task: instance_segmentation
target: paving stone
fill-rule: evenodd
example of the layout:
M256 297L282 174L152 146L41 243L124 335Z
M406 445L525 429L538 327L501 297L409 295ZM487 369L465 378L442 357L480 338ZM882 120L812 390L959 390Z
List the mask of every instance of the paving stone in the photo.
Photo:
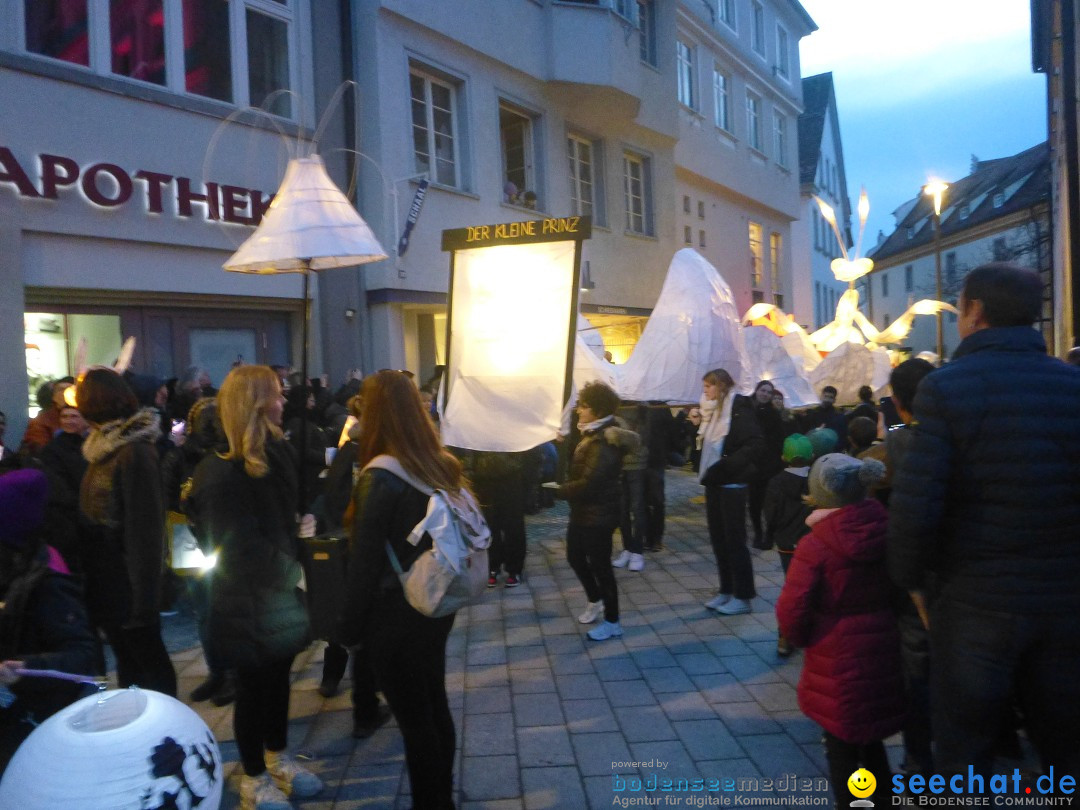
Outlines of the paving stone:
M499 686L495 687L483 687L467 690L465 694L465 713L471 715L504 712L510 712L510 688L506 686Z
M563 699L562 705L567 727L571 732L579 733L600 732L611 732L620 730L607 699L589 700L567 700Z
M518 760L522 768L563 765L575 765L576 761L573 747L570 740L570 734L563 725L553 726L537 726L517 729Z
M462 751L466 757L513 753L515 742L513 714L507 712L499 714L470 715L466 720L462 737Z
M603 686L611 707L656 705L657 699L648 685L644 680L630 680L626 681L612 681L604 682Z
M547 666L547 659L545 658L545 668L529 669L510 669L511 691L516 694L547 692L555 692L556 688L553 674Z
M712 759L725 759L741 756L745 753L720 719L706 719L702 720L675 721L674 728L690 756L695 760Z
M636 663L624 655L617 658L593 659L593 666L597 675L601 681L621 681L639 679L642 675Z
M584 808L588 806L579 771L576 767L547 767L545 768L526 768L521 770L521 781L525 794L525 810L563 810L567 808Z
M587 733L583 734L571 734L571 740L580 772L586 776L606 775L610 778L614 763L630 761L631 756L627 741L622 733Z
M614 712L627 742L640 742L675 739L676 735L661 707L655 706L638 706L615 708Z
M461 757L460 780L460 788L463 800L513 799L521 796L521 783L519 763L516 756L465 756Z
M675 667L653 668L642 670L642 675L654 693L669 692L684 692L693 689L693 684L681 668Z
M740 737L740 742L747 755L757 766L764 776L771 777L792 773L802 776L816 776L820 769L806 755L800 746L786 734L765 735Z
M605 697L599 678L593 673L588 674L568 675L556 675L555 680L559 695L565 700L600 698Z
M513 699L513 710L517 727L561 725L563 721L562 704L557 693L532 693L515 695Z

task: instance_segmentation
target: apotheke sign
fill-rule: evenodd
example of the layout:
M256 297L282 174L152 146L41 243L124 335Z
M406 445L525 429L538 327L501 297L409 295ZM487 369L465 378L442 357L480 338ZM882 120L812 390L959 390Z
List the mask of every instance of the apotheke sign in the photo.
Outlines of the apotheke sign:
M83 166L70 157L41 153L36 156L36 184L9 148L0 146L0 188L12 188L24 199L58 200L71 190L90 204L107 209L118 208L141 199L147 214L167 214L183 218L194 217L197 209L206 220L250 226L258 225L273 198L259 190L212 182L194 183L190 178L143 170L130 173L116 164L101 162ZM166 211L166 198L170 203Z

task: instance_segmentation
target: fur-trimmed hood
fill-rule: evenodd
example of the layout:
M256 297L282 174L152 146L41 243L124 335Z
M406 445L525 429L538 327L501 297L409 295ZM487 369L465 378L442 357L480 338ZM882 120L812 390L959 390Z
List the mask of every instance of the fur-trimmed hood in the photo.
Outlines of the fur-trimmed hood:
M160 435L160 416L156 410L151 408L142 408L129 418L113 420L91 431L83 445L82 450L84 457L92 464L100 462L127 445L133 443L142 441L154 443Z

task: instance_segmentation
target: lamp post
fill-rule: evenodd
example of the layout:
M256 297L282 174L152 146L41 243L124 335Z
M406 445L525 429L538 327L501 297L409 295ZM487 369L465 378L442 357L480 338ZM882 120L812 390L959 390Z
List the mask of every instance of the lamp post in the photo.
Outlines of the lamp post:
M924 193L933 198L933 234L935 257L935 272L936 300L941 301L942 297L941 236L941 208L943 195L949 185L939 180L932 180L924 186ZM936 314L936 338L938 362L944 361L943 312L939 309Z

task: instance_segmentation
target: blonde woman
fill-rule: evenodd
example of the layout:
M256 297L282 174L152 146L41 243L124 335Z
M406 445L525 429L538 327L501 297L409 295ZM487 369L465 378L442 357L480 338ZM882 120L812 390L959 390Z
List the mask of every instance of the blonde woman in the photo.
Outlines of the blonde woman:
M228 374L217 397L222 426L228 441L228 452L210 454L196 467L187 506L193 530L202 545L219 554L209 584L206 636L208 651L222 666L237 670L234 731L245 776L241 783L241 810L288 810L290 796L301 798L316 795L322 788L321 780L285 755L292 659L308 644L308 616L296 592L301 570L293 552L298 522L294 511L298 496L297 461L280 428L284 403L277 375L266 366L239 366Z

